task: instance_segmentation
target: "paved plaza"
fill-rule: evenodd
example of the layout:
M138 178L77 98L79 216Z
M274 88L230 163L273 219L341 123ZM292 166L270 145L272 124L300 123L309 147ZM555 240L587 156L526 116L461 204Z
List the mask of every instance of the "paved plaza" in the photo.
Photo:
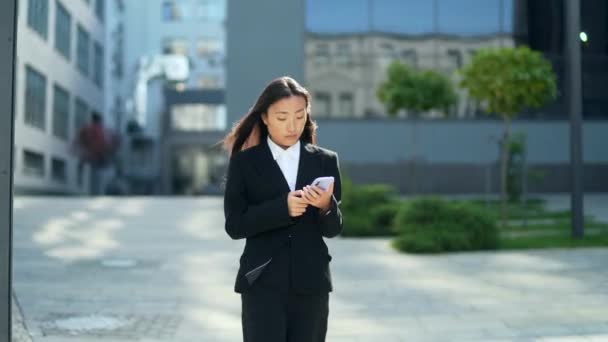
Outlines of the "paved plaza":
M224 231L222 201L219 197L178 198L166 197L146 197L124 198L17 197L14 202L14 336L18 342L163 341L241 341L240 296L232 291L243 242L231 240ZM335 291L330 294L330 316L327 342L462 341L608 341L608 248L560 249L526 251L457 253L445 255L414 255L398 253L391 248L388 239L356 239L336 238L326 240L333 258L331 265ZM608 195L587 196L588 207L596 217L608 221ZM549 202L553 209L569 205L567 197L553 196Z

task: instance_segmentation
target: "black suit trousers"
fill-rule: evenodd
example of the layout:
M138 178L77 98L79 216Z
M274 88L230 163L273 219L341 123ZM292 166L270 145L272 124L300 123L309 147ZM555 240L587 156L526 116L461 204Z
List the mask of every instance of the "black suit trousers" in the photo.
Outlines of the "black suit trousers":
M242 307L243 342L324 342L326 337L329 306L329 293L315 294L300 294L293 292L287 293L254 286L248 291L241 294Z

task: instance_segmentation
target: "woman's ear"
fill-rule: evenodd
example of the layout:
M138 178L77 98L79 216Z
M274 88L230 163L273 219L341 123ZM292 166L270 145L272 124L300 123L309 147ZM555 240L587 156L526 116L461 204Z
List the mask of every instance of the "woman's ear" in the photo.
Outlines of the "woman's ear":
M263 122L267 127L268 125L267 119L268 120L267 116L267 112L265 112L261 114L261 117Z

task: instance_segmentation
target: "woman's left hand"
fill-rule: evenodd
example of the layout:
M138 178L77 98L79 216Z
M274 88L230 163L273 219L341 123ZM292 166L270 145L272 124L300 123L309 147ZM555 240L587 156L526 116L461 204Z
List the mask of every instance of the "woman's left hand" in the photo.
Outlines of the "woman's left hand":
M310 185L304 186L303 193L302 197L307 200L309 204L318 208L326 212L330 207L331 202L331 197L333 193L333 187L334 185L332 181L327 191L325 191L318 186Z

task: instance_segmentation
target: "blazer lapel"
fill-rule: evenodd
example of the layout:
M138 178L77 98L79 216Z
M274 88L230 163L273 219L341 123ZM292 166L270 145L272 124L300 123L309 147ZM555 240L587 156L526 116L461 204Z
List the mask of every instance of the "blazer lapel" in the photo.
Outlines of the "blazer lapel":
M320 174L320 165L318 162L316 155L311 147L311 145L301 142L300 153L300 158L297 175L296 184L296 189L300 190L305 186L310 184L314 179L316 174Z
M278 164L274 159L268 143L266 139L261 139L263 140L260 144L260 146L258 158L256 158L256 167L262 177L269 180L273 187L282 192L287 192L291 191L287 182Z

